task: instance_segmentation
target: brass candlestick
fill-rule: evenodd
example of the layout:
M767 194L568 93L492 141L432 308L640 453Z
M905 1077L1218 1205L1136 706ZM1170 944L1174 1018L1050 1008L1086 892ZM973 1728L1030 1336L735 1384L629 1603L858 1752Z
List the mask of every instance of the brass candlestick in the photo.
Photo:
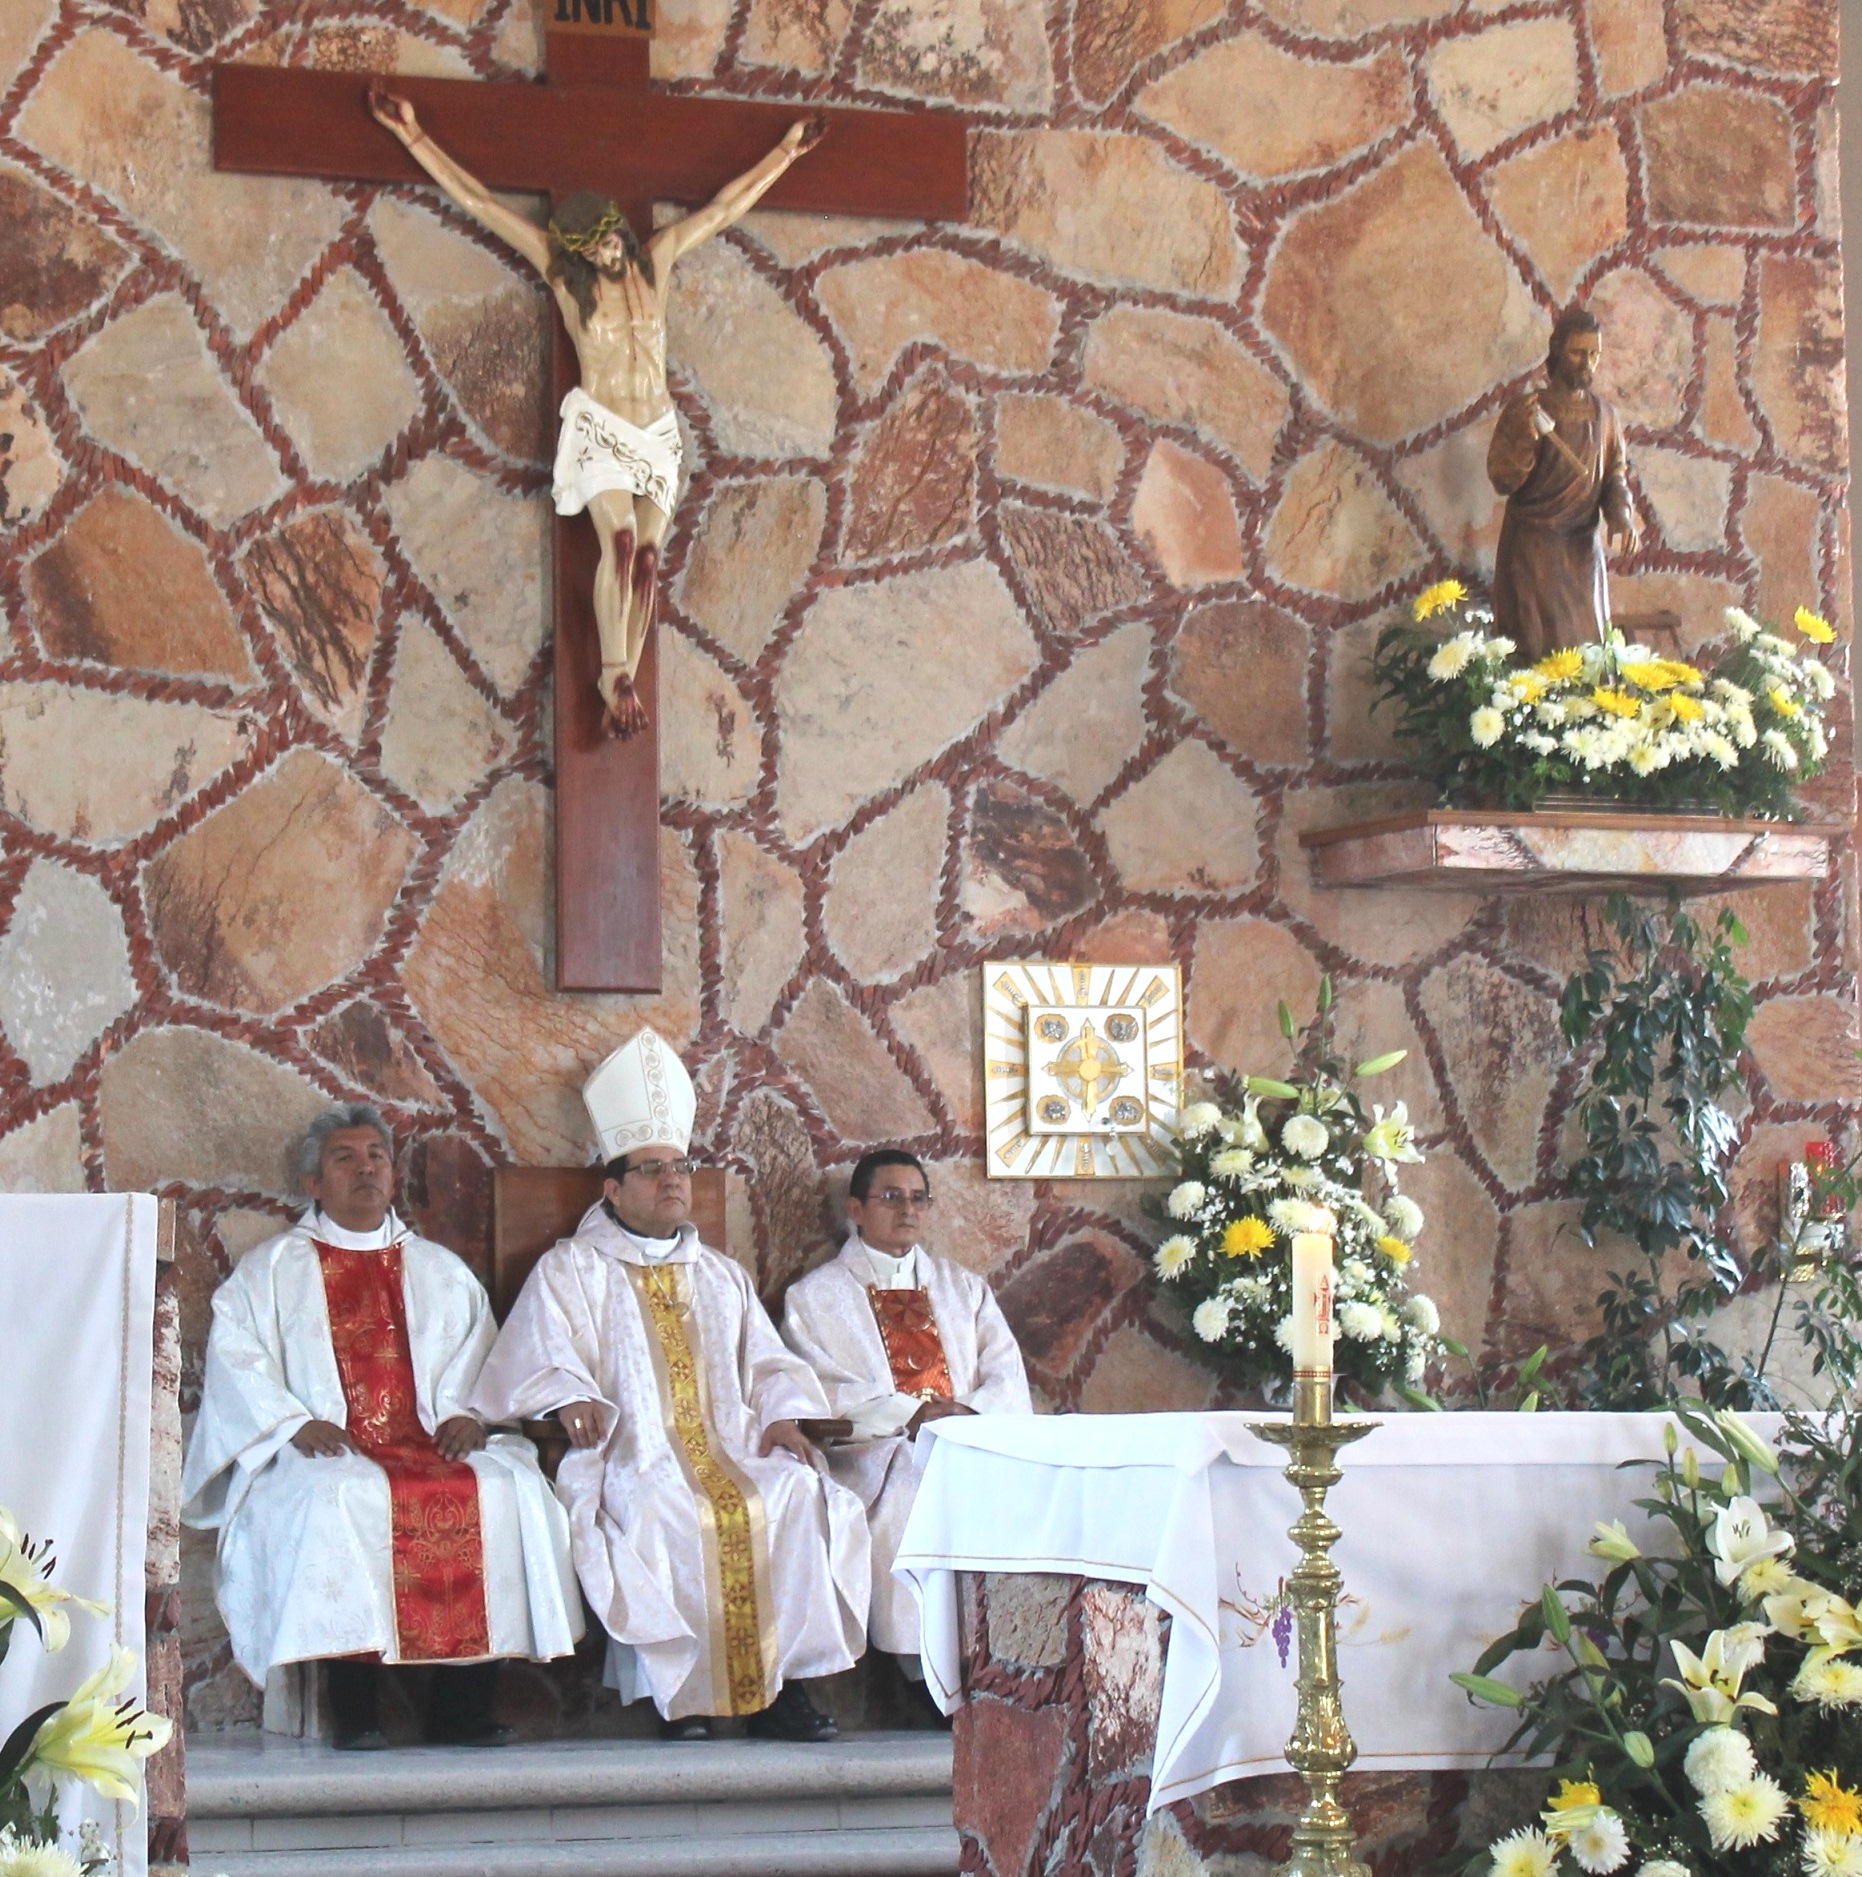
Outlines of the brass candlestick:
M1333 1378L1329 1370L1295 1371L1293 1415L1291 1422L1254 1424L1250 1431L1291 1451L1285 1476L1301 1494L1305 1510L1289 1531L1302 1555L1288 1582L1298 1633L1298 1717L1285 1756L1307 1785L1308 1801L1294 1830L1289 1860L1281 1869L1291 1877L1369 1877L1368 1868L1354 1856L1355 1832L1337 1794L1343 1776L1356 1757L1356 1748L1343 1717L1336 1651L1336 1605L1343 1578L1329 1554L1341 1531L1324 1510L1325 1496L1343 1475L1335 1460L1340 1447L1373 1431L1370 1423L1337 1424L1332 1418Z

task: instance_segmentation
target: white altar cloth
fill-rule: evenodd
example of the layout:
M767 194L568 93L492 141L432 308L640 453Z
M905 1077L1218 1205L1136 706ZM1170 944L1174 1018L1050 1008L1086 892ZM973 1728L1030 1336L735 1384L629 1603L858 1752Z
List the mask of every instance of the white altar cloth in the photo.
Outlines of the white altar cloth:
M926 1424L933 1442L895 1567L921 1601L925 1677L947 1713L961 1700L957 1572L1055 1572L1138 1584L1172 1617L1153 1764L1151 1810L1232 1779L1286 1769L1283 1750L1295 1716L1293 1640L1281 1597L1298 1552L1285 1532L1299 1514L1298 1496L1281 1475L1286 1453L1247 1431L1263 1414L1170 1414L952 1417ZM1603 1571L1584 1551L1597 1520L1619 1517L1636 1533L1652 1476L1622 1464L1662 1456L1665 1415L1464 1413L1376 1416L1377 1431L1342 1451L1343 1478L1327 1503L1344 1534L1333 1553L1344 1575L1339 1648L1346 1714L1364 1767L1385 1770L1484 1766L1511 1732L1508 1712L1473 1705L1447 1678L1510 1628L1544 1582ZM1778 1417L1754 1416L1749 1421L1769 1438ZM1517 1661L1507 1667L1522 1687L1531 1677Z
M63 1699L107 1661L114 1642L145 1658L145 1593L153 1374L153 1335L158 1205L151 1195L0 1195L0 1498L34 1540L51 1539L56 1549L58 1586L112 1606L105 1617L74 1613L67 1647L48 1656L22 1621L0 1671L0 1733L49 1701ZM74 1780L65 1785L59 1818L69 1832L84 1818L96 1823L111 1854L108 1877L140 1877L146 1869L146 1816ZM140 1667L129 1693L140 1702L146 1687Z

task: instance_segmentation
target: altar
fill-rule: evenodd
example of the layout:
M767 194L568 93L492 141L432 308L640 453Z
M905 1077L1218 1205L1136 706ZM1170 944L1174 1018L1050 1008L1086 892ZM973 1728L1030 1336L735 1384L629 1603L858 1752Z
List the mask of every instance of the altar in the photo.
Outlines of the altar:
M1286 1532L1299 1501L1282 1476L1285 1454L1250 1431L1255 1415L1166 1413L939 1421L897 1565L922 1602L926 1679L956 1720L956 1824L967 1845L983 1844L999 1877L1041 1870L1064 1837L1066 1869L1088 1869L1098 1840L1172 1837L1201 1823L1294 1808L1283 1749L1294 1719L1294 1654L1286 1582L1298 1555ZM1509 1629L1543 1583L1603 1574L1584 1548L1598 1521L1619 1519L1635 1537L1648 1480L1636 1463L1660 1460L1671 1418L1663 1414L1463 1413L1374 1416L1375 1432L1349 1449L1327 1507L1344 1531L1334 1554L1346 1578L1337 1627L1346 1716L1359 1750L1345 1793L1347 1808L1445 1826L1469 1794L1468 1780L1391 1779L1402 1774L1478 1774L1502 1753L1513 1722L1508 1711L1474 1704L1448 1678ZM1768 1438L1778 1417L1752 1417Z

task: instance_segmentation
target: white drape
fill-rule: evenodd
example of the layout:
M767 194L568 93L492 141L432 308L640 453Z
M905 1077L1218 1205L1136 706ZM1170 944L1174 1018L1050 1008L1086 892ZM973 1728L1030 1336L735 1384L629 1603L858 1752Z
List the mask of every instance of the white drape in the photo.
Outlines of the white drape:
M81 1680L104 1665L114 1642L145 1658L144 1603L151 1425L157 1201L148 1195L0 1195L0 1478L0 1497L34 1539L50 1538L56 1546L60 1587L112 1605L108 1617L74 1616L67 1648L48 1657L22 1622L0 1674L0 1728L7 1729L39 1706L69 1696ZM147 1868L145 1815L72 1782L61 1814L70 1830L84 1817L97 1823L120 1877L141 1877ZM141 1673L128 1692L140 1701L146 1688Z
M1299 1554L1285 1532L1299 1512L1299 1498L1281 1476L1286 1453L1247 1431L1267 1416L1159 1414L955 1419L936 1422L920 1491L894 1567L921 1599L925 1678L947 1712L962 1698L956 1572L1044 1571L1138 1583L1172 1618L1153 1765L1151 1809L1238 1777L1281 1770L1295 1711L1293 1655L1281 1656L1280 1598ZM1333 1554L1345 1576L1339 1642L1345 1709L1363 1767L1381 1770L1481 1767L1512 1731L1509 1712L1475 1706L1446 1679L1512 1626L1542 1584L1568 1576L1598 1578L1604 1568L1584 1552L1597 1520L1622 1518L1633 1535L1646 1523L1632 1502L1648 1494L1648 1473L1623 1464L1662 1456L1665 1415L1419 1413L1377 1419L1377 1431L1343 1451L1344 1477L1327 1504L1344 1533ZM1778 1417L1753 1416L1752 1424L1770 1437Z

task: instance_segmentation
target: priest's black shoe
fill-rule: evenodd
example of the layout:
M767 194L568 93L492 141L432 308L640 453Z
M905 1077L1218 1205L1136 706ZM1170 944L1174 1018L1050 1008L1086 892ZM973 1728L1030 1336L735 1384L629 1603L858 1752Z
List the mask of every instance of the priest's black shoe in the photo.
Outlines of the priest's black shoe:
M370 1725L354 1729L337 1728L333 1734L332 1745L337 1751L382 1751L388 1748L389 1743L383 1731L377 1726Z
M705 1741L714 1737L710 1717L699 1715L689 1715L673 1719L661 1718L659 1725L662 1739L675 1742L688 1742Z
M837 1724L816 1706L802 1685L792 1682L784 1687L769 1707L748 1717L745 1730L753 1737L808 1743L830 1742L839 1737Z
M448 1720L430 1725L426 1737L429 1745L481 1748L496 1748L511 1744L516 1738L515 1730L487 1713Z

